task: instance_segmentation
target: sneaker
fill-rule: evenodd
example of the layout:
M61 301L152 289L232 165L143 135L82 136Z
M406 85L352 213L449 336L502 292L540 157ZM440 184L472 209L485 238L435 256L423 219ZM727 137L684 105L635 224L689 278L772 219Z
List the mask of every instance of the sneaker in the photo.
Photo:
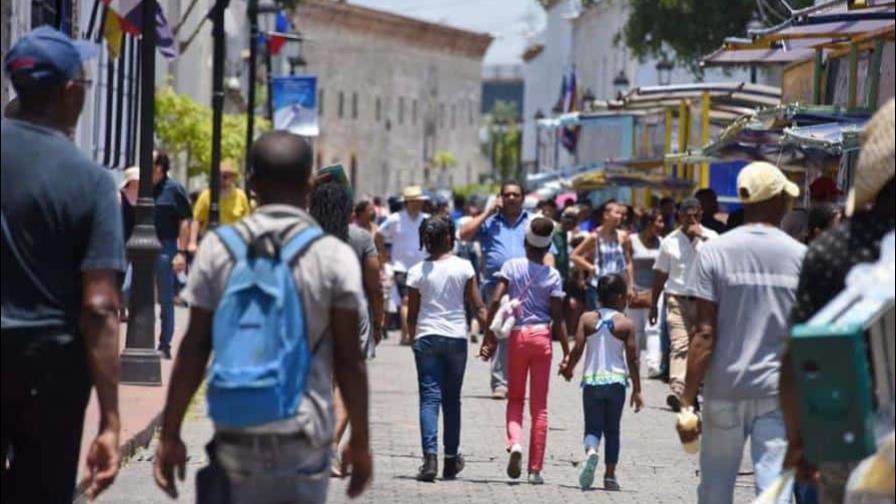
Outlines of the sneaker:
M443 460L443 480L452 480L465 468L465 458L460 453L455 456L446 456Z
M669 408L674 412L680 412L681 407L680 402L679 396L671 392L666 399L666 403Z
M519 479L521 472L522 450L519 444L514 444L511 448L506 471L508 476L512 479Z
M497 400L501 400L506 399L507 395L507 389L504 387L496 387L492 392L492 398Z
M437 473L437 454L425 454L423 464L419 467L416 479L423 482L432 482L435 480Z
M598 454L595 449L590 449L587 454L579 476L579 485L582 490L586 490L592 486L599 458Z
M544 484L544 480L539 470L528 474L528 483L534 485L540 485Z
M612 477L604 476L604 490L609 491L619 491L621 490L620 486L615 478L616 477Z

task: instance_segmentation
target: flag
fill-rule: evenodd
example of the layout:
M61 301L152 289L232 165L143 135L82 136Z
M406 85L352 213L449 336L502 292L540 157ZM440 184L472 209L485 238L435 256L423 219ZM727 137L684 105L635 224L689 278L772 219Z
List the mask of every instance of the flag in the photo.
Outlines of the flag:
M107 24L111 14L115 15L118 26L122 32L135 36L141 36L143 27L142 12L142 4L144 0L103 0L107 8ZM155 8L156 47L159 52L168 59L172 59L178 56L173 33L161 7L156 0L145 0L154 2Z
M277 12L275 23L275 31L279 33L286 33L290 32L290 26L288 21L282 10ZM275 55L279 53L286 41L286 38L275 35L271 35L268 41L271 55Z
M109 52L112 58L117 58L120 54L122 50L124 31L122 26L123 22L119 15L107 8L105 22L103 28L103 35L106 41Z
M564 113L569 113L577 111L577 85L575 67L573 67L570 72L568 77L564 76L563 82L562 101L562 108ZM566 150L574 154L576 150L579 131L579 126L566 126L562 131L561 142Z

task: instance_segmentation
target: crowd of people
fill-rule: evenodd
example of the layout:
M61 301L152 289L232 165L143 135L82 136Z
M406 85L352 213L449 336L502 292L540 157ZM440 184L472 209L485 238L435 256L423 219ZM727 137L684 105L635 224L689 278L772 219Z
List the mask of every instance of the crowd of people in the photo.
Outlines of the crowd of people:
M749 440L757 492L770 488L786 466L798 469L799 502L842 503L848 465L812 467L803 455L793 377L787 357L789 327L810 317L842 289L851 266L878 257L882 236L894 230L894 106L891 100L868 124L852 190L842 211L838 187L822 177L812 184L808 208L792 210L802 191L776 166L762 161L747 164L736 178L740 210L724 215L711 188L680 198L664 197L650 210L611 200L595 202L585 192L560 204L551 197L529 207L525 184L507 180L484 201L432 198L419 186L405 187L398 202L355 194L344 178L313 170L313 150L305 139L280 130L263 134L249 149L244 192L233 160L222 163L218 229L210 226L211 197L208 188L191 201L185 187L168 175L172 161L161 149L154 153L155 230L162 246L154 267L161 323L157 351L171 359L175 301L189 306L189 320L174 361L154 464L154 480L173 497L189 456L179 433L191 399L205 378L214 435L206 447L209 463L197 476L199 499L214 502L325 502L330 477L350 474L349 496L359 496L371 479L366 364L390 329L399 331L399 344L411 347L418 377L421 460L417 480L433 482L439 474L438 418L443 416L442 479L455 479L464 469L461 398L470 344L479 342L478 357L491 362L489 382L494 400L506 400L506 474L521 479L525 455L528 483L545 484L550 376L555 372L571 382L581 362L583 453L578 485L592 487L603 442L605 490L620 490L621 425L626 402L638 413L643 406L641 375L669 382L666 404L672 412L702 412L702 422L676 424L682 443L700 442L700 504L730 503L745 443ZM136 167L124 171L120 187L70 141L88 85L81 66L95 51L49 28L39 28L19 40L4 62L19 97L19 110L2 125L3 157L3 307L3 502L71 502L85 409L91 386L96 389L101 414L99 434L88 449L87 495L94 498L114 481L119 465L118 365L119 329L131 275L123 245L134 229L139 179ZM529 445L523 449L524 402L529 401Z

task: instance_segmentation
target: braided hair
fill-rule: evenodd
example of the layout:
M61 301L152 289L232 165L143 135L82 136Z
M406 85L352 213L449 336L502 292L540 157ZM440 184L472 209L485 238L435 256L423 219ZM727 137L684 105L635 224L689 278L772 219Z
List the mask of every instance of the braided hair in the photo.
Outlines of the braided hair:
M334 182L327 182L316 185L312 194L309 212L324 231L346 242L348 241L349 229L349 224L352 216L353 206L352 198L348 188L341 184Z
M431 256L451 251L453 249L455 238L455 227L453 221L449 218L441 216L433 216L424 220L421 224L419 230L419 238L421 250L425 249Z

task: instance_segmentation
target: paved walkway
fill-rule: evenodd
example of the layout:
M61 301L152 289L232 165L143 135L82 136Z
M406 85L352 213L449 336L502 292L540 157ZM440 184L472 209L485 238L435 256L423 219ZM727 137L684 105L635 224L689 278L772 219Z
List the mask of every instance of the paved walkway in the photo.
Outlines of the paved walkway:
M462 449L467 458L467 467L458 480L450 482L420 483L413 479L419 462L416 377L410 348L397 346L394 336L382 344L370 368L372 398L371 405L371 431L375 462L374 484L356 503L467 503L522 502L691 503L696 501L697 459L682 452L673 429L674 415L664 407L665 385L656 381L645 381L646 408L636 415L628 408L623 417L622 453L617 475L623 490L617 493L594 489L583 493L576 485L581 449L582 414L579 387L556 376L552 379L549 400L550 427L544 473L546 484L540 487L509 481L504 472L506 457L504 450L504 402L492 400L488 395L488 365L472 357L472 345L464 387ZM135 504L168 501L151 480L151 450L138 453L122 471L115 485L97 502ZM199 409L185 425L183 434L191 456L187 479L181 491L180 502L191 502L196 498L193 489L195 472L205 464L204 444L212 434L211 425ZM748 503L753 495L751 475L746 474L738 478L735 503ZM330 503L350 502L345 495L345 481L331 479ZM555 365L558 361L559 347L555 345ZM744 460L743 472L750 468Z

